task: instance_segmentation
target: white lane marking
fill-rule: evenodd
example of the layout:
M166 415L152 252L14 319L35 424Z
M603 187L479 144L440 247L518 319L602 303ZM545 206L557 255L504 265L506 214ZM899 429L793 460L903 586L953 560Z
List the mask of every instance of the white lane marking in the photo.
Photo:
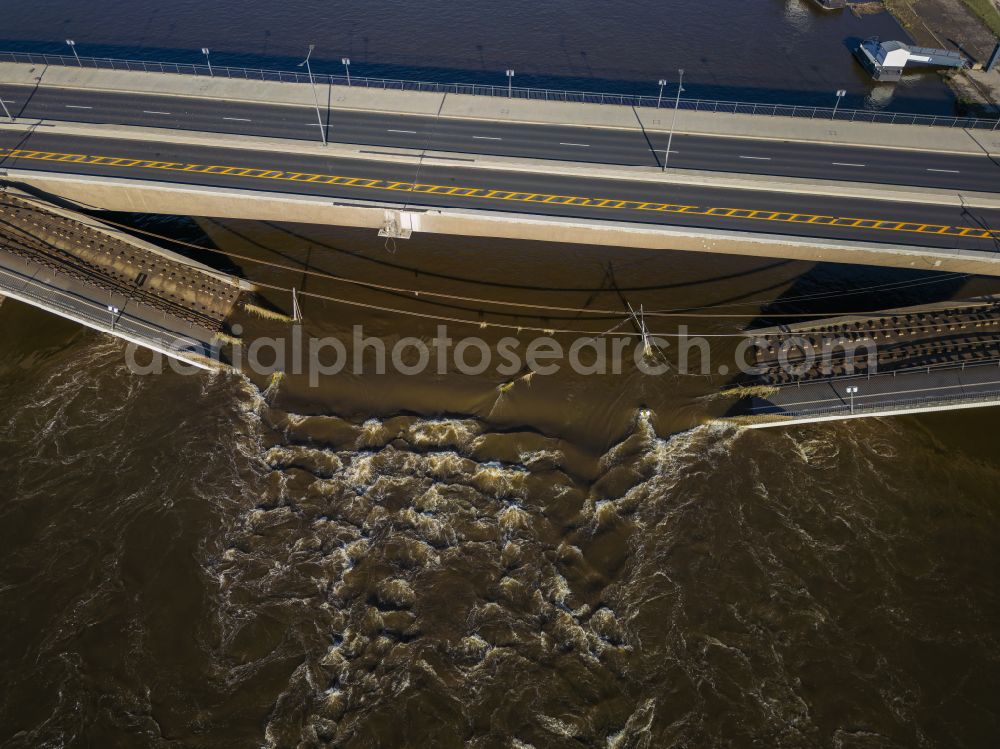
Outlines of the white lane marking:
M851 167L865 167L865 164L849 163L837 162L833 162L833 165Z
M223 117L224 120L234 121L247 122L251 122L252 120L244 118L227 117Z
M473 139L486 140L499 141L503 139L499 137L483 136L473 136L472 135Z
M157 115L169 115L172 113L160 111L156 111L144 110L143 113Z
M417 131L407 130L391 129L387 129L387 132L407 134L417 134Z
M950 173L954 174L958 174L961 172L958 170L942 169L928 168L927 171L934 172Z
M771 157L744 156L743 155L739 156L740 159L755 160L771 160Z
M590 147L590 145L588 144L572 143L568 143L560 142L560 145L564 146L575 147Z
M81 109L85 109L87 110L92 109L94 108L90 106L72 105L65 105L66 108Z

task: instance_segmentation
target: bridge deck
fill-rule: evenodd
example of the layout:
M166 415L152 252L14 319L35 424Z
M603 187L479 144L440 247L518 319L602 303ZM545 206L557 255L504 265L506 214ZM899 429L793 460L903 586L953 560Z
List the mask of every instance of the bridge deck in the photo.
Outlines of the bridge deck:
M184 360L204 366L203 357L213 357L213 335L221 331L246 285L197 263L149 245L80 214L44 204L28 196L4 192L0 194L0 293L66 318Z

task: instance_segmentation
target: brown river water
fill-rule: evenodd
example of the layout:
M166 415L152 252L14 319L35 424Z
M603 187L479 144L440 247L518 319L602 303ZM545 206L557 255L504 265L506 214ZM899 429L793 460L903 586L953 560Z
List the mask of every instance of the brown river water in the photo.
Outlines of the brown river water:
M707 423L726 408L711 394L730 378L710 375L648 377L627 364L621 376L539 375L501 392L499 375L340 375L319 382L219 374L137 376L126 369L124 345L8 301L0 309L4 354L0 371L2 532L0 740L4 746L249 747L659 747L663 746L990 747L1000 733L997 573L1000 569L1000 457L994 444L992 410L747 432ZM566 306L672 308L707 305L735 314L757 314L766 299L784 310L832 311L996 291L996 282L775 261L418 237L393 249L359 232L252 222L140 221L259 260L309 261L312 267L390 285ZM355 323L374 336L433 336L435 321L302 298L307 334L348 338ZM359 302L427 313L470 315L427 301L254 267L255 278ZM737 331L749 321L691 313L678 321L703 334ZM258 332L287 333L286 323L246 320ZM712 339L712 352L727 361L730 339ZM455 335L499 335L472 324Z
M649 322L658 333L685 325L711 342L712 367L701 373L648 376L627 361L620 375L588 375L338 374L311 387L306 376L133 374L124 344L7 300L0 310L0 747L443 747L496 748L823 747L996 747L1000 741L1000 461L993 409L746 432L710 423L728 408L714 393L729 381L737 333L763 315L876 309L1000 292L996 280L754 259L416 236L392 246L365 233L301 226L138 217L140 226L244 256L421 292L378 291L205 252L199 257L277 286L302 289L305 335L349 340L354 324L387 341L434 336L439 317L461 318L451 335L529 339L527 328L636 332L625 306L686 312ZM360 73L471 78L513 65L541 84L629 88L687 65L694 95L824 103L843 84L853 103L949 113L953 98L934 76L878 91L860 77L843 44L848 37L899 33L887 16L823 15L801 0L686 3L399 3L130 2L55 0L4 6L4 47L59 49L64 36L75 37L81 53L182 57L208 43L224 62L263 64L317 40L328 61L350 52ZM482 299L610 312L555 311L540 319ZM236 321L258 335L288 336L288 324L244 316ZM271 290L262 301L288 312L289 294Z

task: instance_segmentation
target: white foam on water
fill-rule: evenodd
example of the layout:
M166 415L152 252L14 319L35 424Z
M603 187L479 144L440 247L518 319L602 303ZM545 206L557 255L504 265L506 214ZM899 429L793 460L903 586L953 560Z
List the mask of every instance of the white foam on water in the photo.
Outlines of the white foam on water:
M417 448L425 448L430 447L441 448L445 447L460 449L468 447L472 442L483 431L480 423L470 420L439 419L441 420L421 420L411 425L403 437L408 443Z

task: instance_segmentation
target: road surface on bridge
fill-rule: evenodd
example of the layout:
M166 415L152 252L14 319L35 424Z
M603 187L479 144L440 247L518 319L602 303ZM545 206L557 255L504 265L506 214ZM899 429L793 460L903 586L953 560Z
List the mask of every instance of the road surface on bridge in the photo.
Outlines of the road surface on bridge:
M799 194L772 193L553 174L543 172L472 168L461 160L370 160L288 152L56 134L43 131L19 132L0 131L0 168L143 180L169 183L405 204L414 207L462 208L523 214L742 231L951 249L998 250L1000 237L1000 211Z
M583 163L657 167L662 165L669 134L660 131L506 122L484 119L434 117L332 108L321 98L321 114L330 142L360 145L422 149L481 155L547 159ZM669 166L681 169L994 192L1000 184L1000 166L987 156L865 146L828 145L773 139L677 134L672 142ZM0 84L0 96L15 118L170 128L181 130L319 141L319 124L313 107L157 94Z

